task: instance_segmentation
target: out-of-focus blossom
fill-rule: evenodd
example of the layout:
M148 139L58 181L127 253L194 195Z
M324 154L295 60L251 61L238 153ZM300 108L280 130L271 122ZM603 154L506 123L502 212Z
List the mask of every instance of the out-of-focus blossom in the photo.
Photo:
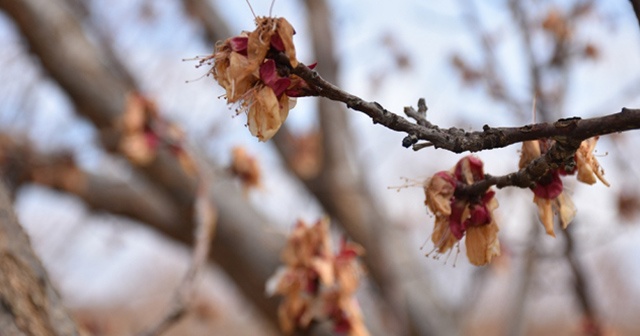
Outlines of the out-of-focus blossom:
M354 295L358 287L362 270L356 258L364 253L364 249L358 244L343 239L337 253L332 252L329 231L329 223L326 218L309 227L300 220L294 228L282 253L282 259L284 264L267 283L267 294L284 296L278 311L281 328L286 333L292 333L296 328L305 329L313 321L331 321L334 327L334 331L352 336L364 336L369 335L364 325L361 312Z
M258 162L253 156L249 155L243 147L237 146L232 149L232 160L230 169L233 175L239 178L245 191L245 192L253 188L259 188L261 185L261 173Z

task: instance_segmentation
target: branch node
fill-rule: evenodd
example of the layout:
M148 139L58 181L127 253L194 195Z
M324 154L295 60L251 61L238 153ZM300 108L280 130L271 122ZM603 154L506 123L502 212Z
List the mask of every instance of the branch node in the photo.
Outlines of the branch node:
M428 110L428 107L424 98L420 98L418 101L417 106L418 104L418 113L426 118L426 114Z
M569 127L576 128L578 121L582 119L579 117L569 117L571 118L566 118L560 119L553 124L557 128L565 128Z
M426 142L422 143L417 143L413 145L412 149L415 151L417 151L425 148L434 146L434 144L430 142Z
M410 134L403 139L402 144L403 147L407 148L417 143L418 139L416 135L414 134Z

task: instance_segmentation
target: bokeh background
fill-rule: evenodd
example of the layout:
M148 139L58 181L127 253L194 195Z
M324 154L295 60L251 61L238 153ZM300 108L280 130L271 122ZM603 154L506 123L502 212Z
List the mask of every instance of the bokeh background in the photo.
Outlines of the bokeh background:
M325 215L330 216L336 237L345 233L365 245L367 273L358 295L371 334L460 335L498 334L515 335L640 334L639 245L640 174L637 131L601 137L595 153L612 187L583 185L567 179L565 185L579 211L568 232L555 238L543 235L530 191L511 188L497 191L502 256L486 267L469 266L463 249L437 260L428 256L433 219L425 209L422 182L437 171L449 169L463 156L431 148L415 152L400 145L404 136L374 124L364 115L318 98L300 98L275 140L262 144L247 131L245 115L237 115L221 98L223 91L193 57L211 54L216 41L254 28L253 13L245 1L167 0L28 0L31 5L61 16L21 23L10 0L0 4L0 159L4 179L12 187L18 217L68 307L81 325L94 335L133 335L152 325L166 310L188 266L193 223L189 216L176 209L170 229L163 229L151 220L107 206L118 201L106 192L124 185L139 190L140 204L152 193L179 208L180 199L152 172L104 140L116 123L96 122L87 111L111 103L124 108L122 92L139 92L156 103L161 117L184 129L184 146L211 178L213 203L220 213L212 249L213 259L198 277L186 317L167 331L167 335L278 335L274 298L267 298L261 285L275 269L281 244L298 218L311 222ZM428 120L440 126L479 130L484 126L515 126L573 116L593 117L640 105L640 26L629 1L548 0L374 1L276 0L270 14L271 1L252 0L254 14L285 17L295 28L298 59L307 65L318 61L320 74L350 92L398 114L424 96L429 107ZM45 48L32 47L38 31L63 17L62 42L81 34L97 52L94 67L103 67L122 86L104 94L108 102L79 102L70 86L50 69L56 67L85 86L107 85L84 65L51 57ZM232 147L241 146L258 160L262 176L261 187L243 193L241 182L229 172ZM477 154L491 175L505 174L516 170L520 147L516 145ZM82 174L104 178L106 184L91 189ZM70 46L45 39L53 52ZM87 194L105 193L106 200L92 202ZM82 55L86 48L68 51Z

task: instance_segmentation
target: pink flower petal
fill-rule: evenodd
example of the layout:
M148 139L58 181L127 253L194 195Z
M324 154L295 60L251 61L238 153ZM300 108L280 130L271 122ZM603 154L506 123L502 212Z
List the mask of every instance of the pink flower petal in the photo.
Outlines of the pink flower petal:
M267 59L260 67L259 71L261 80L274 91L275 95L279 99L281 96L287 89L291 83L291 80L288 78L280 78L278 75L276 70L275 61L271 59Z
M278 35L277 33L272 35L271 40L270 42L272 47L281 52L282 52L286 49L285 48L284 44L279 34Z
M230 41L230 46L232 51L237 52L245 56L247 55L248 43L248 37L240 36L236 36L238 37L231 38Z
M449 218L449 225L451 232L455 238L459 240L463 237L466 230L466 220L464 223L462 220L462 216L466 207L467 203L463 201L456 201L454 196L451 201L451 214Z
M560 178L559 174L560 173L556 170L551 173L551 180L543 184L539 182L533 189L535 196L546 199L554 199L562 193L563 189L563 184Z

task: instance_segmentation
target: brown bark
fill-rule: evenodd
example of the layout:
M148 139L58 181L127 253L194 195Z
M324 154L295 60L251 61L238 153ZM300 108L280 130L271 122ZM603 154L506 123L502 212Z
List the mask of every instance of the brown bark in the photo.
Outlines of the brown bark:
M12 209L11 202L4 184L0 184L0 329L3 335L26 335L30 336L79 335L77 327L65 309L59 296L48 277L44 268L32 249L28 237L20 225Z

